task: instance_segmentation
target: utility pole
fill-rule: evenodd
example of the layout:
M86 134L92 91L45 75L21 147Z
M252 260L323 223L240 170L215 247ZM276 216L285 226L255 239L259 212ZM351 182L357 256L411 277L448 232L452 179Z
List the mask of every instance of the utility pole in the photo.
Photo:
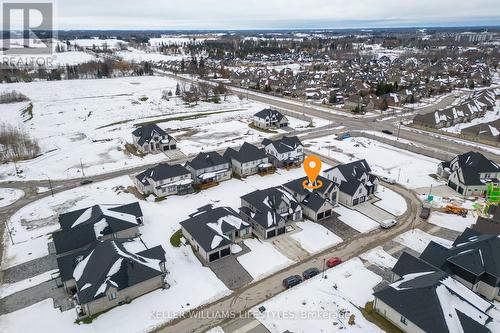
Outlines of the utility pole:
M54 194L52 185L51 180L48 175L46 175L48 180L51 193L51 196L54 197Z
M80 158L81 169L83 177L85 177L84 168L83 167L82 158Z
M322 275L322 279L324 279L325 267L326 258L323 258L323 262Z
M399 168L398 173L398 180L397 180L399 184L400 179L401 169L402 168Z

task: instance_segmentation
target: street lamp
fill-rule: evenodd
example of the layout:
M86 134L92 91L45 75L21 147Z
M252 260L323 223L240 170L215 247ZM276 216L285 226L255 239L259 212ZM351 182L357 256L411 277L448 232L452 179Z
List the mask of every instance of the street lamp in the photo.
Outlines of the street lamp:
M52 185L50 177L46 174L44 172L43 176L44 174L47 178L49 185L49 186L51 192L51 196L54 197L54 194Z
M323 262L322 275L322 279L324 278L325 268L326 258L323 258Z

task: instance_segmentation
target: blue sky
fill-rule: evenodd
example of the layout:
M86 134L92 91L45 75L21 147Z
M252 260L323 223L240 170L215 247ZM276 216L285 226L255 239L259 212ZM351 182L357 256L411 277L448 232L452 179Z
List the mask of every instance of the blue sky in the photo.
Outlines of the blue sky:
M318 0L143 0L113 0L57 0L56 5L56 26L61 29L237 29L358 28L412 26L453 26L476 25L500 25L500 0L476 0L472 1L454 0Z

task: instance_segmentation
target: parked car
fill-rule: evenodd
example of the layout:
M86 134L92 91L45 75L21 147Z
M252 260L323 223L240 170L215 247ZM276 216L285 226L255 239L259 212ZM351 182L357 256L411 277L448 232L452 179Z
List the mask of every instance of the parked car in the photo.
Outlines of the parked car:
M313 277L319 274L320 272L321 271L317 268L315 266L304 271L303 274L302 273L304 279L308 279Z
M382 129L382 133L388 134L389 135L393 135L393 132L389 130L384 129L383 131Z
M326 263L327 267L330 268L334 267L342 263L342 260L338 257L334 257L329 259L328 259Z
M302 278L298 275L294 275L288 277L283 280L283 286L288 289L301 283L302 282Z
M93 182L92 180L86 179L87 180L82 180L80 183L80 185L85 185L89 184Z
M428 219L430 215L431 211L431 204L427 201L425 201L422 205L422 209L419 215L421 219Z
M380 223L382 229L388 229L396 225L397 223L397 221L393 219L387 219L389 220L385 220Z
M395 184L396 182L396 180L392 178L387 177L383 176L385 177L381 177L380 179L385 182L389 184Z

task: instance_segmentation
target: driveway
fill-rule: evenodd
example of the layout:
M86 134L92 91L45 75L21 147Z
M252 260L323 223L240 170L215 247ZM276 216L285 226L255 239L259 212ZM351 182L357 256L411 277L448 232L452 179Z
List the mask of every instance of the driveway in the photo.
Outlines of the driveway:
M306 250L302 248L301 244L290 236L294 232L299 232L302 230L298 230L291 233L286 233L268 240L279 252L291 260L296 262L301 261L309 257L310 255ZM294 228L299 229L298 226Z
M238 255L239 256L247 253L251 251L242 241L239 245L242 249L239 253L233 254L229 256L215 261L211 263L207 264L221 281L226 285L229 289L234 290L238 289L250 283L253 279L252 277L237 260Z
M355 229L346 224L337 218L341 216L335 212L332 212L332 215L328 218L321 220L317 222L344 240L348 239L360 233Z
M368 201L370 202L365 202L361 204L359 204L353 207L355 210L380 223L381 222L390 219L394 219L394 216L383 209L374 205L373 202L377 202L375 201Z

